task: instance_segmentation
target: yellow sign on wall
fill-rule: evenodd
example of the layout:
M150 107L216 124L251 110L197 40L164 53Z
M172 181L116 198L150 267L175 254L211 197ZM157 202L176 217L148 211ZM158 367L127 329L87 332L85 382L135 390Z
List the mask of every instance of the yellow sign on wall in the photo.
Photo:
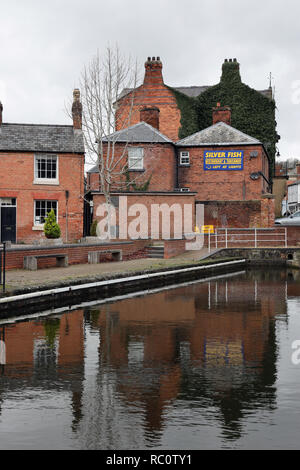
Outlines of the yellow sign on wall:
M201 232L204 233L214 233L214 226L212 225L203 225L201 228Z

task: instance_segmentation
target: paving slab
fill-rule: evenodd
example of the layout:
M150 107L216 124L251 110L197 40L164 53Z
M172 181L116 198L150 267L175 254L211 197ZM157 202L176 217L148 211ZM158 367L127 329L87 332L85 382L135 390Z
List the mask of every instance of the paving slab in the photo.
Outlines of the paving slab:
M108 262L96 264L83 264L73 265L66 267L56 267L31 271L22 269L10 270L6 272L6 291L9 292L27 287L44 286L51 284L70 281L71 282L75 280L91 278L104 278L109 275L120 275L128 273L140 272L145 270L149 270L180 266L197 262L207 255L207 248L201 250L189 251L179 256L169 259L163 259L147 258L124 261Z

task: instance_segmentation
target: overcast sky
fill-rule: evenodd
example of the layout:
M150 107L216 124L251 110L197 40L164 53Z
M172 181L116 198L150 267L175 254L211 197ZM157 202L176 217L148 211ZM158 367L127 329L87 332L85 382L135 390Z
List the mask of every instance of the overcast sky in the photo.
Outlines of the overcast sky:
M0 0L0 100L4 105L3 122L66 124L71 123L64 109L66 104L72 97L73 88L78 86L78 81L83 65L88 63L98 50L103 51L107 45L118 43L122 52L138 59L143 76L144 62L148 56L160 56L163 63L164 82L170 86L213 85L219 81L223 58L237 58L240 63L242 81L255 89L267 89L269 82L269 73L273 72L277 109L278 133L282 136L278 146L283 158L300 157L300 134L299 125L300 103L300 30L299 26L300 4L298 0L273 1L263 0L106 0L52 0L48 2L37 0Z

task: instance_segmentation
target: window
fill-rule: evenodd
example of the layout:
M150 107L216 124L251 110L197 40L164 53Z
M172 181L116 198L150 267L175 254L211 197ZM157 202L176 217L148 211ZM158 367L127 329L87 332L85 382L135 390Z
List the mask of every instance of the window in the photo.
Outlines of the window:
M34 225L40 225L44 224L47 214L53 209L57 220L57 201L51 200L36 200L35 202L34 215Z
M132 147L128 149L128 168L131 170L143 170L144 168L144 155L143 148L139 147Z
M16 198L0 198L0 205L3 206L16 206Z
M189 152L185 151L181 151L183 152L180 152L180 165L189 165L190 163Z
M58 183L58 157L50 155L35 155L35 181L46 183Z

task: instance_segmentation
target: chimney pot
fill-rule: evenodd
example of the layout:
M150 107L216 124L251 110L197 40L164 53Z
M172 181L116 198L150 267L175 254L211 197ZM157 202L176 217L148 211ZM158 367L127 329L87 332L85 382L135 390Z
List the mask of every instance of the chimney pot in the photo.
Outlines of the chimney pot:
M151 61L149 57L145 64L145 68L144 85L153 86L158 86L163 84L162 67L162 62L160 61L160 57L157 57L157 61L153 56Z

